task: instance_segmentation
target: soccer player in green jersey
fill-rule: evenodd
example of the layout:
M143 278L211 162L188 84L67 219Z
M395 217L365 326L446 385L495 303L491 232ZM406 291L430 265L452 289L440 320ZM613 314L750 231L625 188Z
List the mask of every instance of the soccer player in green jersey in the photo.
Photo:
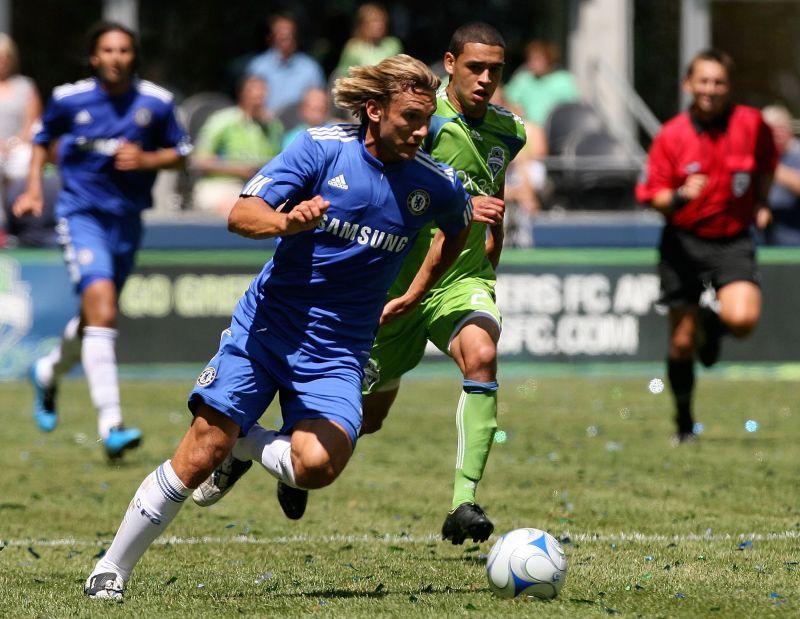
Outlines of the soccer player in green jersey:
M362 434L379 430L398 393L401 376L421 362L428 339L455 361L463 375L463 390L456 410L457 450L453 502L442 528L442 538L461 545L467 538L484 542L493 531L493 525L475 500L476 486L481 479L497 426L497 344L501 329L501 317L495 303L495 270L502 250L504 201L503 196L506 168L527 140L521 119L505 109L488 103L500 82L504 65L505 42L499 31L484 23L470 23L455 30L443 62L450 81L438 91L437 106L424 147L433 157L454 167L467 191L473 196L473 225L467 244L459 259L413 312L399 319L381 324L366 373L374 381L365 388ZM396 296L406 289L428 251L435 251L444 234L432 227L429 235L419 237L389 295Z

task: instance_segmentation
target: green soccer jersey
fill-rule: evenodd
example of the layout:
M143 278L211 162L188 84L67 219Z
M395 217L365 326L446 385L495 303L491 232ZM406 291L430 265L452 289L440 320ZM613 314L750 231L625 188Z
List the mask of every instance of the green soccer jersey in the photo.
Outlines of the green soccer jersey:
M526 137L522 119L502 107L489 105L485 116L479 120L467 119L456 110L448 98L444 86L437 94L437 109L432 119L424 147L434 158L454 168L468 193L477 196L495 196L503 189L507 166L525 144ZM455 263L437 285L438 289L464 277L495 278L494 270L485 253L487 225L474 222L465 248ZM419 269L437 230L432 226L422 230L390 292L390 296L395 297L405 292Z

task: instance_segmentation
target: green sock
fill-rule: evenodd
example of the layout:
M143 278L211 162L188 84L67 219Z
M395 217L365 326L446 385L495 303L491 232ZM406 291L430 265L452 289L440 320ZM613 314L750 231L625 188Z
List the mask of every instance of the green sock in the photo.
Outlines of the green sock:
M497 382L479 383L475 381L464 381L464 390L461 395L456 414L457 438L457 454L452 509L464 503L474 503L477 484L482 477L497 427Z

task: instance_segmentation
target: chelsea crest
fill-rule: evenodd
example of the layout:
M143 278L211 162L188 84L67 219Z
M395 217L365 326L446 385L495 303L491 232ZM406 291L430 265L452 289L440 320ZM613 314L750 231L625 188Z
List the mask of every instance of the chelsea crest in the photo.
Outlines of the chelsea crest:
M417 189L410 193L407 199L407 205L410 211L414 215L420 215L426 211L430 204L430 196L428 192L422 189Z

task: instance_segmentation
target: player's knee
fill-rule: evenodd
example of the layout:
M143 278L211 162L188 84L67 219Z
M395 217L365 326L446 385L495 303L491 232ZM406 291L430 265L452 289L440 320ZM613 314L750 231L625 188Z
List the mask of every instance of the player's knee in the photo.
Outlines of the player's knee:
M472 348L469 352L465 359L466 373L466 378L472 378L477 376L477 380L486 380L492 377L496 367L497 355L497 349L493 342L484 342Z
M339 464L324 450L318 450L310 453L306 451L297 458L293 458L295 477L298 486L307 489L316 489L328 486L335 480L344 468L344 463Z
M692 359L694 356L695 343L693 338L687 335L683 335L673 337L670 342L669 357L678 360L685 360Z
M109 302L107 303L95 303L84 311L85 321L87 326L94 326L110 328L116 328L116 325L118 312L116 303Z
M758 321L757 316L744 316L735 318L732 322L727 323L727 327L734 337L741 338L749 336L754 330Z

